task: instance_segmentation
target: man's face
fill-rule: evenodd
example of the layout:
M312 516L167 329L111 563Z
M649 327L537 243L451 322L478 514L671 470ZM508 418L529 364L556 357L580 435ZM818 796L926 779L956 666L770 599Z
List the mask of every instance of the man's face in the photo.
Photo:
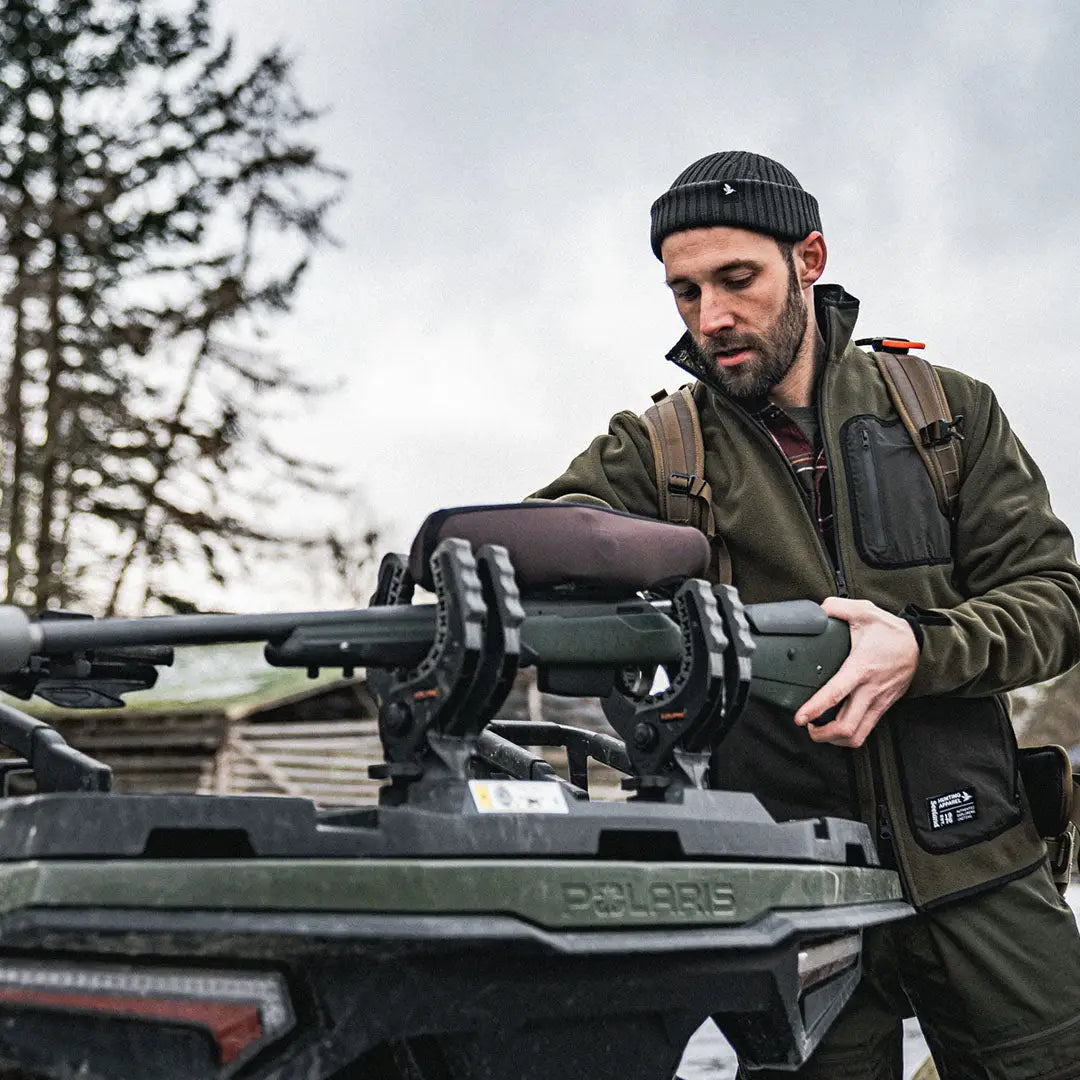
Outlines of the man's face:
M766 395L785 379L795 362L807 331L808 312L790 255L785 255L772 237L736 228L721 226L677 232L665 238L661 250L668 283L681 316L708 367L722 388L736 398L752 398Z

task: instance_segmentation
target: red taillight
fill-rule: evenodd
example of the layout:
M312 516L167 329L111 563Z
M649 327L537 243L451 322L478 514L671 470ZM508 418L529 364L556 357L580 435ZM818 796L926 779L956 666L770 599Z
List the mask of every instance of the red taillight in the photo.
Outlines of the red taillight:
M218 1048L220 1064L226 1067L250 1056L294 1027L294 1018L283 978L276 973L242 974L203 970L151 969L71 963L69 962L0 962L0 1002L27 1008L39 1008L141 1018L200 1027L210 1034Z

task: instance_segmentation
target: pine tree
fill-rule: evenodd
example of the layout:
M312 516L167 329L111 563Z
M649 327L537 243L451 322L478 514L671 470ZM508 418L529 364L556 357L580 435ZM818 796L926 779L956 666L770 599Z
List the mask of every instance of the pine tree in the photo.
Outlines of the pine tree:
M300 137L314 117L292 87L289 60L275 49L238 73L231 39L215 45L207 0L178 15L148 0L0 0L0 231L0 355L6 362L0 531L6 541L5 600L35 607L86 603L111 613L120 606L190 608L194 566L220 584L262 550L310 550L327 540L339 560L343 541L267 527L261 492L299 486L331 492L335 481L329 470L279 447L266 435L266 413L276 402L315 392L257 345L267 320L288 310L312 249L326 239L324 220L341 178Z

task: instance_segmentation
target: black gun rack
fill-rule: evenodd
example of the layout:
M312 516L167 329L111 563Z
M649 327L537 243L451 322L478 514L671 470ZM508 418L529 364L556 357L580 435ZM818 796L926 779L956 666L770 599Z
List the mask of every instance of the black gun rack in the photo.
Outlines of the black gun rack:
M110 790L112 774L108 766L70 746L53 727L0 702L0 743L22 757L0 760L0 783L3 796L9 794L11 782L18 775L32 775L38 792L106 792Z
M688 579L675 594L671 610L681 632L682 648L679 663L663 692L650 693L654 670L617 671L603 705L605 716L622 739L566 726L493 720L507 698L520 662L523 610L508 553L497 545L484 545L474 553L464 540L446 539L438 545L431 559L437 606L437 629L430 651L416 667L369 672L369 681L379 705L379 729L387 760L371 768L372 777L391 781L382 791L383 805L437 798L437 790L500 770L513 778L553 780L580 798L588 795L588 757L630 774L622 783L635 799L658 800L673 798L686 787L707 788L711 755L742 710L749 691L754 643L736 590ZM396 606L411 604L415 586L403 555L385 556L371 605ZM524 746L561 746L568 752L569 780L562 780L542 757L525 750Z
M173 664L173 650L168 646L146 645L79 650L56 656L32 655L22 670L6 676L1 689L24 700L36 695L59 707L78 708L121 707L124 693L153 687L157 679L157 667ZM31 775L38 793L75 792L109 792L113 774L108 766L70 746L51 725L0 702L0 744L21 757L0 760L0 794L9 795L13 779ZM64 611L43 611L39 620L54 624L58 622L93 623L90 616Z
M386 760L370 769L373 778L386 780L379 801L388 806L453 798L467 780L497 776L556 781L576 798L587 798L589 757L628 774L622 782L634 800L677 800L682 789L708 787L711 756L744 706L749 691L754 643L743 607L733 589L691 579L681 584L669 610L680 631L681 651L664 691L650 693L656 669L598 671L588 667L537 672L540 685L576 695L587 685L604 690L603 711L619 738L571 727L495 721L523 661L522 629L525 613L507 550L488 543L474 552L465 540L450 538L439 543L430 559L436 599L435 635L425 655L411 667L369 668L368 679L379 706L379 731ZM4 688L23 697L36 693L59 705L80 707L122 704L122 693L154 685L157 665L172 663L170 647L145 645L78 651L63 655L33 656L25 669L5 681ZM110 790L110 769L69 746L47 723L0 705L0 741L22 757L0 764L5 793L15 774L32 772L39 792ZM411 604L415 588L403 555L388 555L383 561L372 606L402 607ZM526 746L558 746L567 750L569 779L557 776L549 764ZM300 627L284 642L267 646L268 660L287 663L290 650L305 649L305 629Z

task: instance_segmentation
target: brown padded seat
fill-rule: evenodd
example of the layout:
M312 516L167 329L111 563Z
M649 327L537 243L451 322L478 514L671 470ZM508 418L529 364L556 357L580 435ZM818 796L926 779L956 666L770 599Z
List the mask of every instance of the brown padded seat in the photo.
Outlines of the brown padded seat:
M413 579L426 588L432 588L429 560L437 544L449 536L467 540L475 550L488 542L508 549L521 593L549 593L561 589L627 594L690 577L704 577L711 556L708 541L698 529L582 504L537 501L524 503L442 509L428 516L414 540L409 557L409 569Z

